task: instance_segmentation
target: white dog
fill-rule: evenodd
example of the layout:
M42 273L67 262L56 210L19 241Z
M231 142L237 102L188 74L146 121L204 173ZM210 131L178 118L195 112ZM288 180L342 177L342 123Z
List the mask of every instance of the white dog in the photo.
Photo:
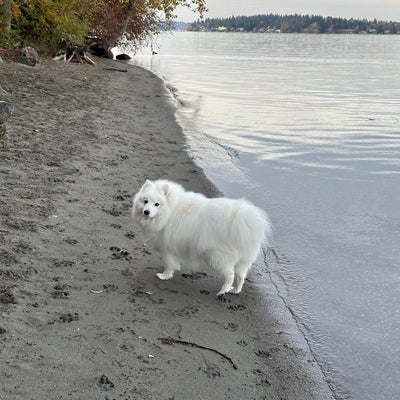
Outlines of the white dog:
M271 227L267 216L265 212L244 199L236 200L224 198L207 198L201 194L185 191L181 185L170 181L164 180L151 181L147 180L138 193L134 196L132 212L134 219L142 228L146 238L154 249L160 251L165 261L165 268L163 273L157 273L158 278L164 280L172 278L174 272L183 269L190 272L205 271L206 266L224 277L224 282L217 296L223 296L226 292L240 293L248 271L255 260L264 242L271 234Z

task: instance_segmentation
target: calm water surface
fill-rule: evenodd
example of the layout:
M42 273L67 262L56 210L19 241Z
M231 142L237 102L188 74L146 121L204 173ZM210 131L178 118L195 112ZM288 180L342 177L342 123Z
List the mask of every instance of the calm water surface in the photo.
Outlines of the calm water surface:
M182 32L160 38L158 55L151 56L147 50L132 60L164 77L178 104L178 118L188 136L191 151L198 162L227 196L245 196L266 210L270 215L274 225L277 260L268 266L281 295L294 314L299 326L328 377L333 380L341 397L387 400L400 398L400 36L232 34Z

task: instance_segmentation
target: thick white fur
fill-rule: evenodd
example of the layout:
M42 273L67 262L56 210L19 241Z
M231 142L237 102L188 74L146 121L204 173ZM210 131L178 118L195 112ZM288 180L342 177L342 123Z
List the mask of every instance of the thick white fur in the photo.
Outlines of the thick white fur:
M133 218L141 227L149 244L155 249L162 253L165 263L164 272L156 274L158 278L164 280L172 278L174 272L183 269L190 272L212 270L223 276L224 282L218 294L220 296L228 292L240 293L246 276L252 264L255 260L263 244L271 234L271 227L267 216L265 212L244 199L235 200L226 198L207 198L201 194L185 191L181 185L167 180L159 180L152 182L147 180L138 193L134 196L132 212Z

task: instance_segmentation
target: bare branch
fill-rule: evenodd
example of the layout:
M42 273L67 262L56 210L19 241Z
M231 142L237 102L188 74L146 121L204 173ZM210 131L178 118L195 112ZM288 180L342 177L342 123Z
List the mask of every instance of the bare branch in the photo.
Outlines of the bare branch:
M211 348L192 342L171 338L159 338L159 339L162 343L163 344L168 345L172 345L175 343L193 347L210 351L216 353L228 361L235 370L237 369L237 366L230 357L219 351L215 349Z

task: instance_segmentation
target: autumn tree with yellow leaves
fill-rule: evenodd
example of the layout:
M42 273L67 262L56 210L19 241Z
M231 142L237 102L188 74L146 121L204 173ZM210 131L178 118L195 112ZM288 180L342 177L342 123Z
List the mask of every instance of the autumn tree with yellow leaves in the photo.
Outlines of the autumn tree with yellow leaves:
M33 44L42 51L55 52L61 40L67 37L73 37L77 42L84 43L89 38L95 38L106 50L115 46L119 38L124 37L132 43L141 43L164 28L165 24L173 20L176 10L180 7L188 7L202 17L206 10L205 0L0 0L0 46L7 47L22 45Z

